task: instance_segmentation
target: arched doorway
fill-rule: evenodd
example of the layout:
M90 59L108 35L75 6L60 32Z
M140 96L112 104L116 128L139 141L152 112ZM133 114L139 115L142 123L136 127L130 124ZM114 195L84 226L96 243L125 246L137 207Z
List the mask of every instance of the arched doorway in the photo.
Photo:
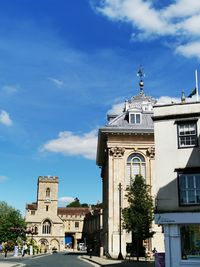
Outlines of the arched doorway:
M50 243L51 250L52 249L56 249L58 252L60 249L60 245L58 240L54 239L52 239Z
M40 245L40 252L43 253L47 252L49 247L48 242L46 239L42 239L39 241Z
M69 233L65 233L65 248L70 248L68 249L73 248L74 248L74 238L73 234Z

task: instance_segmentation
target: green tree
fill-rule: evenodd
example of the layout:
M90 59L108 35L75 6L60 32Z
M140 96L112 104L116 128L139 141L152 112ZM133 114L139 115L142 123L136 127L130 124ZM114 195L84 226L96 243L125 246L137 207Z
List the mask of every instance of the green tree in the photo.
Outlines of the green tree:
M123 222L123 226L128 232L132 232L132 248L134 247L136 250L137 260L139 260L140 251L144 240L152 237L154 233L152 230L152 224L154 211L153 200L151 196L151 187L145 183L144 178L140 175L136 175L134 179L129 187L127 187L127 193L126 195L128 203L128 207L123 209L122 212Z
M82 203L82 205L77 197L76 197L73 202L72 202L65 207L88 207L90 206L86 203Z
M81 205L79 199L76 197L74 200L74 201L67 205L67 207L81 207Z
M13 243L17 242L17 240L20 236L23 240L25 239L25 235L24 231L19 230L22 229L24 229L26 225L25 221L20 212L14 208L10 206L5 202L4 201L0 201L0 243L3 242L13 242ZM18 228L18 230L17 232L11 231L12 228Z

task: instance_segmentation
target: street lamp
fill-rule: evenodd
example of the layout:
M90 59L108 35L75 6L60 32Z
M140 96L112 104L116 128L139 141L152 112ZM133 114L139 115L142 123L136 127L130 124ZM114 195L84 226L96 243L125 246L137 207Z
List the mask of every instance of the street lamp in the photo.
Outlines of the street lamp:
M123 256L121 250L121 234L122 236L121 227L121 209L122 211L121 202L121 196L122 186L120 182L119 184L119 188L118 186L119 192L119 252L118 259L121 260L123 259Z

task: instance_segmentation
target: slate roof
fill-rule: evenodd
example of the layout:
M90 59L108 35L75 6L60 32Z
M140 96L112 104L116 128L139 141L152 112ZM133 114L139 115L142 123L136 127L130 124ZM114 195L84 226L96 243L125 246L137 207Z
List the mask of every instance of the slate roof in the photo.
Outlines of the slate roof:
M27 204L26 207L27 210L37 210L37 203L30 203L32 204Z
M145 131L148 130L153 131L153 122L152 118L153 112L153 105L155 105L156 101L156 100L149 96L143 95L145 94L141 94L133 97L128 101L125 102L125 107L121 114L117 116L114 117L114 115L109 113L108 118L111 118L104 129L107 128L114 128L118 129L118 131L125 129L130 130L130 129L134 130L134 129L139 132L143 130ZM132 112L141 113L141 124L133 124L129 123L129 113Z

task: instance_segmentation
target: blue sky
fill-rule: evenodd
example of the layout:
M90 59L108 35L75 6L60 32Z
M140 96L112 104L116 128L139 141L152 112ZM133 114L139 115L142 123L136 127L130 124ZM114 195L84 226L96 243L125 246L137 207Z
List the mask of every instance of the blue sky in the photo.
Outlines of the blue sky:
M200 2L196 0L163 1L155 0L103 0L1 0L0 11L0 160L0 200L6 201L24 214L25 204L36 200L37 177L41 175L51 175L59 177L59 205L67 205L66 200L77 197L83 202L94 203L101 200L101 184L100 171L95 162L97 134L97 129L106 124L106 114L114 110L118 112L124 100L139 92L137 70L141 64L145 70L145 93L154 97L163 102L168 101L179 101L182 89L188 95L195 86L194 70L199 68L200 50Z

